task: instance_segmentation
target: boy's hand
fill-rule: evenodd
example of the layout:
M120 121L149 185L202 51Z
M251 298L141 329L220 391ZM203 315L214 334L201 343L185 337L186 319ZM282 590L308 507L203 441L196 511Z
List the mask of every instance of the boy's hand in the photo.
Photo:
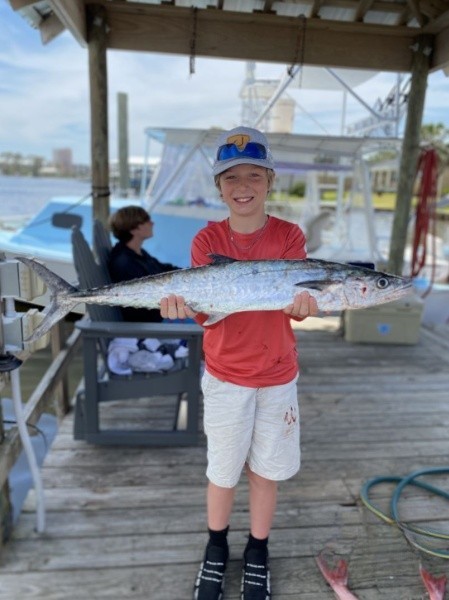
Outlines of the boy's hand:
M181 296L170 295L161 299L160 304L160 310L162 318L175 319L179 319L194 318L197 313L195 312L186 305L183 297Z
M295 295L293 304L289 305L282 311L293 318L299 318L303 319L309 316L316 316L319 312L317 304L316 299L312 296L306 290L300 293Z

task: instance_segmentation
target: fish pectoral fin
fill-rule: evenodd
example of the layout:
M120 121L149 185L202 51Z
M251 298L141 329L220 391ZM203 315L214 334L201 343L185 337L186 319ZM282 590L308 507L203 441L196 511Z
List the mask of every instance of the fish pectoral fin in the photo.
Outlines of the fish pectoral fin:
M209 313L206 321L202 323L202 325L207 326L212 325L222 320L228 316L229 316L229 313Z
M322 291L331 285L336 282L329 280L311 280L309 281L305 281L295 284L295 286L307 289L310 289L318 291Z

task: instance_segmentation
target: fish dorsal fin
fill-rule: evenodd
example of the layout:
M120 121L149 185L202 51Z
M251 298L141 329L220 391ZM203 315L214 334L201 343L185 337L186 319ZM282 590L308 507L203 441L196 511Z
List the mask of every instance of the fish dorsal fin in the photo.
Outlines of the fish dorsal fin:
M237 259L223 255L219 254L213 254L213 253L208 255L212 260L212 264L216 264L214 265L221 264L229 264L235 262L237 262Z
M305 281L295 284L295 286L299 287L318 291L322 291L335 282L331 280L311 280L309 281Z

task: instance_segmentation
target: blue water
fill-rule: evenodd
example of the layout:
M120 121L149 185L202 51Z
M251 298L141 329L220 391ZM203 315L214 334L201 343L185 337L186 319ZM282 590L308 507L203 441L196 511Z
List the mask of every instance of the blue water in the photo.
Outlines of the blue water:
M39 256L39 249L57 252L62 256L71 256L71 230L58 228L51 225L51 217L54 212L66 212L69 206L63 198L70 198L75 201L70 206L70 213L78 215L82 218L82 232L90 245L92 234L91 204L89 198L91 183L68 179L41 178L0 176L0 216L29 216L30 218L26 227L12 236L11 242L17 243L20 248L30 253ZM191 242L195 234L208 223L202 218L186 218L154 213L152 217L154 222L154 237L144 243L145 249L163 263L170 263L180 267L190 266L190 252ZM117 210L118 206L132 203L139 204L138 198L111 202L111 211ZM51 206L47 205L50 199L55 199Z
M62 178L36 177L4 176L0 174L0 216L33 215L43 208L50 198L57 196L79 196L80 200L91 192L91 182Z

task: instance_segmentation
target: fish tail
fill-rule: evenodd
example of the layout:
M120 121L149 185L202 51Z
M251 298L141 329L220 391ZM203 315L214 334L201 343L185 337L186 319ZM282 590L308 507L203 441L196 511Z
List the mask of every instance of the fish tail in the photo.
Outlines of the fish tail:
M420 574L427 591L428 591L430 600L443 600L445 593L446 589L447 577L444 575L438 577L433 575L429 572L420 564Z
M33 332L31 336L24 341L27 342L34 342L49 331L53 325L63 318L80 302L79 299L70 296L79 290L67 282L62 278L35 260L24 257L17 257L17 259L37 273L45 283L51 292L51 301L49 306L43 311L44 319Z

